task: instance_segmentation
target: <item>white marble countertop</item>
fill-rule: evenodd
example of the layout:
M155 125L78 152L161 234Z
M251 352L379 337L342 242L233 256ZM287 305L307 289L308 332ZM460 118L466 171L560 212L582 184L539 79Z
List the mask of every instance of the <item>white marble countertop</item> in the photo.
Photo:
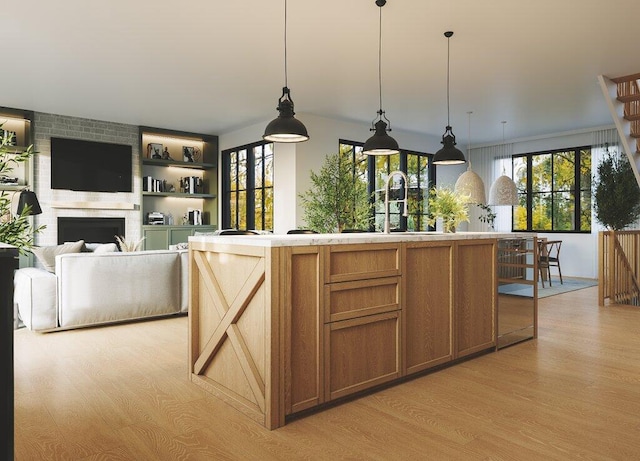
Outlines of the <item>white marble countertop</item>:
M271 247L325 245L381 243L453 240L461 240L491 238L525 238L537 235L533 233L491 232L459 232L453 233L431 232L393 232L389 234L378 232L359 233L311 234L287 234L283 235L275 234L241 236L231 235L221 235L195 236L189 237L189 242L210 243L217 243Z

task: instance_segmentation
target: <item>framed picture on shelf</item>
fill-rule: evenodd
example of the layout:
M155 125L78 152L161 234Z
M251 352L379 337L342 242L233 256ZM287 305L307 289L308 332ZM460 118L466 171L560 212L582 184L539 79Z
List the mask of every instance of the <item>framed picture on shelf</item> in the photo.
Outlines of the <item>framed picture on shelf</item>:
M162 159L163 145L158 143L149 143L147 146L147 156L148 158L157 159Z
M183 161L186 162L193 163L195 160L195 147L183 146Z

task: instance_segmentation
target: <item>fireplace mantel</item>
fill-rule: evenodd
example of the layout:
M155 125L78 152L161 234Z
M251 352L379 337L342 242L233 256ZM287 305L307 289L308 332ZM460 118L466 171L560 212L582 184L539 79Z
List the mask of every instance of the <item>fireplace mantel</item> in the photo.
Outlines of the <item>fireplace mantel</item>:
M107 209L130 210L134 210L139 208L135 203L125 202L115 202L93 201L72 201L74 202L66 201L55 201L50 204L50 208L69 209Z

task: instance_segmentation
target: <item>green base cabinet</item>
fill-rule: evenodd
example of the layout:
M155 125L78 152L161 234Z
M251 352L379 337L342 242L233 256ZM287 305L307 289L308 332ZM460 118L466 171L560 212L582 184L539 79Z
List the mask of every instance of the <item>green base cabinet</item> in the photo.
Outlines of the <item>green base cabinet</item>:
M168 249L170 245L174 245L188 241L188 237L193 235L197 232L212 232L216 230L216 226L208 226L204 225L192 226L176 226L154 225L147 225L143 227L143 234L144 238L143 243L145 250L157 250Z

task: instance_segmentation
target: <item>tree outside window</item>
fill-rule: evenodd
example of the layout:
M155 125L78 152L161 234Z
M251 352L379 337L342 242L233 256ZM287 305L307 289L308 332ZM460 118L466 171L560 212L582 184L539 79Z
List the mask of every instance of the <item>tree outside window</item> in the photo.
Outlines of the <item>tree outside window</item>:
M567 232L589 232L591 228L591 148L583 147L539 153L520 154L513 156L512 161L515 181L519 192L519 205L514 209L513 222L513 229L522 231Z
M273 230L273 143L261 142L222 151L223 175L223 189L222 218L222 228Z

